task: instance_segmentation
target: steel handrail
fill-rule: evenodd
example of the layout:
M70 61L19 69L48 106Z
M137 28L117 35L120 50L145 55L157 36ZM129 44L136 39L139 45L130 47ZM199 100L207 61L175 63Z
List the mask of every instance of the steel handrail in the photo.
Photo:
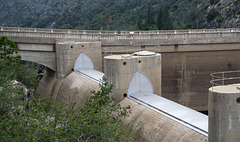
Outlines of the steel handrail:
M231 80L239 80L238 83L240 82L240 70L235 70L237 71L231 71L215 72L210 74L210 75L212 79L210 82L212 85L212 86L227 85L229 85L225 82ZM235 73L239 73L239 75L238 76L234 76L228 77L226 77ZM220 82L222 83L217 83Z

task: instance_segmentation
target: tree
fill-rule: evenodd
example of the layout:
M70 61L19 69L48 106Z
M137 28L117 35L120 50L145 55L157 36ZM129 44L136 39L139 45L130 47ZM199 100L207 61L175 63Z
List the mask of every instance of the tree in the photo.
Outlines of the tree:
M212 9L211 8L209 12L208 12L206 17L208 22L212 21L213 19L219 15L219 11L217 9L213 8Z
M58 27L60 29L72 29L74 27L72 25L68 24L64 24Z
M215 4L219 2L219 0L209 0L209 1L211 5Z
M166 30L172 30L173 28L171 21L169 16L168 16L165 22L163 29Z
M141 15L138 19L138 29L141 30L149 30L150 28L150 27L141 17ZM144 21L144 22L143 23L143 21Z
M18 52L16 46L16 45L13 41L9 40L8 39L6 36L2 36L0 40L0 59L11 61L18 61L22 58L20 56L16 55Z
M152 9L152 7L148 7L146 15L145 15L143 19L141 14L138 18L137 24L138 26L139 31L140 30L151 30L155 28L156 24L154 20L154 13Z
M119 105L113 105L114 97L109 95L111 92L113 85L106 82L106 78L104 76L102 82L102 83L99 84L100 90L98 91L91 91L92 95L93 94L87 102L85 106L85 107L80 109L80 113L81 118L84 118L84 120L79 119L79 117L73 117L72 121L79 121L81 122L77 123L78 127L78 135L82 136L83 140L89 139L91 141L132 141L133 139L132 134L131 136L132 130L129 126L130 125L122 125L121 119L119 119L127 116L129 107L122 107ZM76 129L73 133L75 133ZM70 131L72 130L67 130Z
M161 8L163 7L160 7L157 20L157 25L159 30L172 30L173 28L170 17L167 7Z
M157 21L157 25L159 30L161 30L163 27L163 11L161 6L159 9Z
M0 86L4 86L2 85L8 83L8 81L17 80L21 82L29 88L34 89L36 88L39 81L36 77L38 75L37 74L32 67L31 68L29 64L22 64L20 63L21 59L21 55L17 55L18 51L16 47L16 45L13 41L9 40L8 39L7 37L3 36L0 40L0 72L1 76L0 81Z
M24 94L23 85L24 87L26 86L30 89L34 89L37 87L38 81L36 78L38 74L34 72L33 69L29 68L28 65L24 65L20 64L20 60L21 58L18 54L17 56L17 51L16 44L12 41L7 39L7 37L3 36L0 40L0 93L0 98L1 102L0 105L0 112L1 120L0 122L3 121L1 124L5 122L5 121L2 120L8 119L15 109L16 106L20 106L25 102L21 101L24 98L26 94ZM22 84L22 88L18 85L16 84ZM20 81L23 83L18 83L18 81Z
M146 20L146 24L147 24L151 27L153 24L154 26L154 14L152 10L152 7L148 7L146 18L145 22Z
M190 7L186 9L183 21L184 21L185 28L188 29L197 29L202 28L202 27L206 21L204 14L201 12L203 11L201 11L192 4L193 5L189 6Z

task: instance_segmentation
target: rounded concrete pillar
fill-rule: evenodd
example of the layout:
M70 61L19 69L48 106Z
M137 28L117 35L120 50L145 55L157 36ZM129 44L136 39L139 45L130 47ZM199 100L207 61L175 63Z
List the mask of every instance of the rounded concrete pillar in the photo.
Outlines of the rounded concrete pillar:
M209 89L209 128L208 132L209 134L208 136L209 142L238 142L240 139L240 89L238 89L236 85L228 85L226 86L216 86Z

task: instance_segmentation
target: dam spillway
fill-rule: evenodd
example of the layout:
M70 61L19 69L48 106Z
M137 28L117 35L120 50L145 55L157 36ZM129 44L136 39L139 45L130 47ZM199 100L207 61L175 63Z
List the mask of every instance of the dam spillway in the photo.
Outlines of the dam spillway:
M150 76L153 74L161 76L161 58L160 54L146 56L130 55L110 56L106 57L105 66L106 68L110 66L109 70L105 73L106 77L116 81L122 81L126 83L122 84L114 84L116 89L113 89L113 94L118 98L117 102L123 106L130 106L132 113L124 120L124 123L132 122L133 126L140 127L139 136L138 141L161 141L166 142L173 141L205 141L207 138L207 134L206 129L207 125L206 116L188 108L184 107L169 100L163 98L158 94L154 94L162 86L157 77ZM99 77L104 73L94 70L94 66L90 68L87 67L89 64L89 59L83 61L82 63L88 63L85 67L78 67L65 78L59 82L51 83L57 86L54 92L57 101L64 101L70 97L71 97L70 103L76 102L76 106L83 106L87 100L91 95L90 90L99 90ZM123 95L125 91L125 84L127 88L126 89L127 97ZM176 113L182 115L181 117L177 116ZM81 71L83 72L78 74L78 70ZM92 72L94 76L90 76ZM122 65L126 68L121 68ZM100 76L95 73L100 73ZM118 78L124 75L123 78ZM149 66L142 66L147 64ZM114 69L119 69L121 70L112 70ZM119 65L119 68L115 67ZM200 118L200 121L196 118ZM198 123L201 125L196 125ZM151 77L148 77L147 74Z

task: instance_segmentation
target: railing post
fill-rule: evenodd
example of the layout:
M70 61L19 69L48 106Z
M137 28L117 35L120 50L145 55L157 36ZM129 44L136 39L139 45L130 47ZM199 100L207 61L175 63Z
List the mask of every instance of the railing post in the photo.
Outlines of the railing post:
M209 82L212 84L212 88L213 86L214 78L212 74L210 74L212 78L213 79ZM213 81L213 82L212 83L212 81Z
M224 71L222 74L222 85L224 85Z

